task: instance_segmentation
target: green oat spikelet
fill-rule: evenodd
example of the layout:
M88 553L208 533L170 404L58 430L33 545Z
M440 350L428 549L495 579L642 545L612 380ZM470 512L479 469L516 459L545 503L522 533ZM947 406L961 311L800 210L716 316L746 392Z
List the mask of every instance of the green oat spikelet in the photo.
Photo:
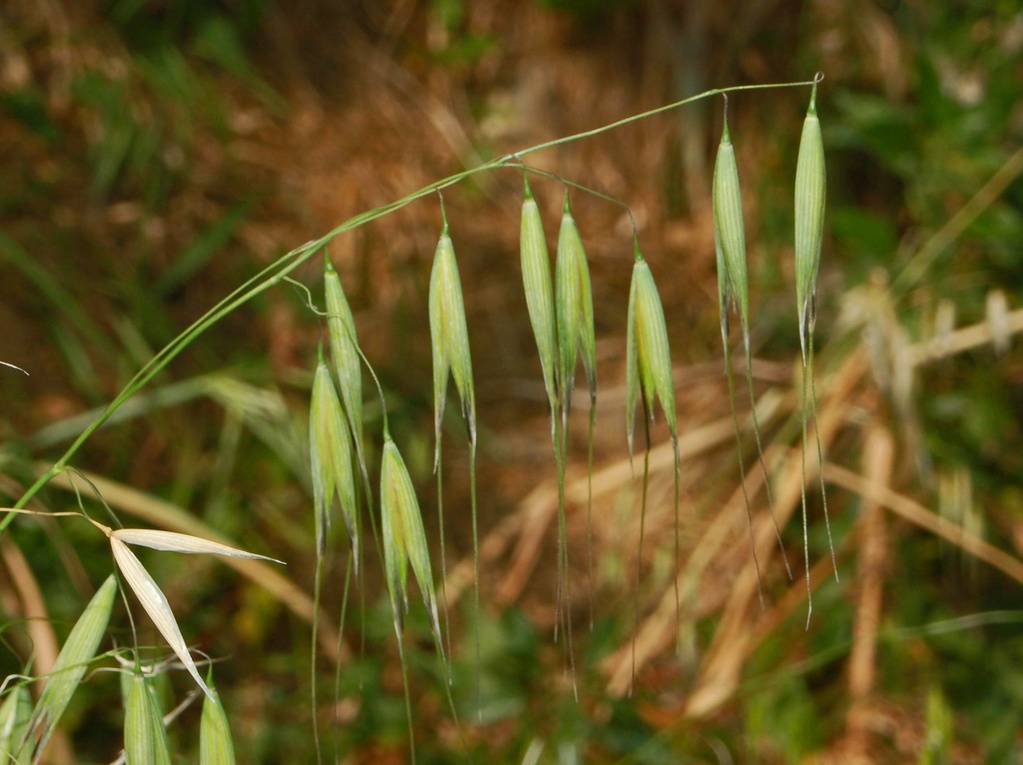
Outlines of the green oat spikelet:
M822 246L826 195L826 172L821 129L816 108L817 83L815 80L806 117L804 121L798 153L795 186L795 258L796 292L800 338L804 367L808 362L808 341L813 333L816 316L816 298L817 278Z
M651 271L641 254L637 243L635 249L635 259L630 290L627 320L627 341L626 400L627 432L630 457L633 453L635 412L638 396L642 394L648 416L653 419L656 399L660 401L677 455L678 449L678 437L675 393L665 319L663 309Z
M539 353L545 385L548 397L553 431L558 408L559 394L557 379L558 355L557 330L549 256L540 213L526 177L524 181L524 198L522 209L520 236L520 251L523 280L528 313Z
M636 569L636 605L632 652L632 679L635 677L636 642L639 626L639 590L649 471L650 438L649 427L654 417L655 402L659 399L666 419L674 451L675 568L680 561L679 507L680 460L674 382L664 313L654 279L648 265L641 255L637 240L634 244L635 256L627 315L626 415L630 460L633 454L635 410L638 399L642 398L644 406L644 428L647 435L645 446L639 542ZM673 577L675 583L676 625L681 625L681 609L677 577Z
M808 111L805 118L798 152L795 185L795 262L796 292L802 360L802 468L801 503L804 537L804 555L806 559L806 581L808 600L807 625L812 614L812 600L810 576L805 479L808 419L807 400L816 423L816 398L813 374L814 350L813 337L816 318L817 280L823 240L826 197L826 171L821 130L816 107L817 86L821 79L819 73L814 80ZM838 572L828 512L823 473L824 462L819 432L815 431L819 467L818 471L825 523L834 572L837 581Z
M469 445L470 493L470 507L473 539L474 605L478 625L479 597L478 519L476 489L476 450L477 438L475 397L467 323L459 271L443 203L441 198L443 225L432 268L429 292L429 314L433 363L435 426L435 450L434 471L437 475L438 505L442 570L441 577L445 616L448 622L446 587L447 576L443 505L442 428L449 376L453 377L459 394L463 416L466 422ZM477 694L479 698L479 668L482 661L478 627L476 632Z
M579 230L571 211L568 191L566 190L555 263L555 309L559 355L558 386L560 394L562 455L560 464L563 469L567 458L568 420L577 361L580 356L587 379L590 397L588 448L588 474L592 480L593 435L595 424L597 386L596 354L592 287L588 263ZM592 629L593 595L592 584L592 483L588 491L587 514L587 553L590 588L590 612ZM567 572L567 541L563 530L561 534L563 545L562 566ZM563 494L563 479L558 485ZM558 503L563 508L563 495ZM570 617L566 613L566 627Z
M474 447L476 442L476 408L467 324L464 303L457 262L446 219L436 248L429 289L429 310L433 364L435 420L435 471L440 457L441 431L449 372L454 381L460 397L463 415L466 420L470 445Z
M737 162L728 127L726 95L722 135L715 163L712 192L713 217L718 284L720 322L726 375L735 433L741 485L757 580L758 598L763 609L764 605L760 567L753 536L751 503L746 489L746 479L737 409L729 336L729 307L734 304L739 314L745 352L746 372L755 440L769 506L783 560L791 579L791 573L774 510L769 477L763 455L753 382L750 340L749 291L743 209Z
M728 129L727 100L722 136L715 163L712 194L714 230L716 247L723 257L724 273L719 267L719 292L723 303L734 301L740 315L744 336L748 336L749 318L749 296L744 223L740 184L735 153ZM727 310L722 315L727 321Z
M387 584L394 613L395 627L400 642L401 635L402 613L408 609L408 569L410 564L416 578L431 621L431 625L438 648L442 648L436 595L426 538L419 505L408 470L394 442L386 432L381 462L381 475L380 490L382 539Z
M363 444L363 409L361 356L359 352L357 333L353 316L339 277L329 257L325 253L325 266L324 285L328 317L327 321L330 348L344 410L355 446L361 471L368 490L368 475Z
M318 347L318 360L313 383L310 411L310 452L318 554L323 555L330 526L330 512L335 493L339 499L343 516L348 532L357 574L358 574L360 535L356 485L354 473L351 434L333 381L325 361L322 346Z
M567 415L577 359L580 355L587 380L592 404L596 398L596 353L592 288L588 263L581 237L570 208L569 196L566 190L563 216L559 235L555 269L555 304L559 359L559 388L563 397L563 413Z
M95 658L98 647L106 631L117 590L117 581L115 575L110 575L92 598L73 628L59 654L34 710L29 726L29 734L37 739L36 760L42 755L59 721L86 672L90 661Z
M171 761L166 733L156 696L150 684L142 672L136 671L132 677L127 703L124 730L124 749L126 765L170 765Z
M236 761L229 723L220 698L212 681L212 673L207 673L207 683L213 694L205 698L200 723L200 740L199 757L200 765L233 765Z

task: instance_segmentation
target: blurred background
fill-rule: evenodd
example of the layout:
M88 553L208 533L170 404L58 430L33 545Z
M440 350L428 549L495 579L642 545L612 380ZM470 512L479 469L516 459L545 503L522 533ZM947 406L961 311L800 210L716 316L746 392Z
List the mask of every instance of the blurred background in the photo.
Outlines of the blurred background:
M227 293L277 258L348 219L485 160L718 87L824 78L818 98L828 163L827 233L820 275L816 382L819 428L811 433L807 488L813 613L808 625L801 511L800 365L792 264L792 181L808 87L735 93L728 118L741 172L749 253L755 386L774 503L791 577L779 552L740 384L739 417L763 601L759 603L717 321L710 183L723 103L714 98L529 157L530 163L628 204L665 306L677 383L682 458L680 559L675 558L672 460L663 421L655 422L643 558L638 560L641 459L631 469L624 427L625 321L633 250L624 208L576 191L571 196L593 275L600 381L589 508L585 396L574 406L566 490L572 638L554 640L557 484L542 380L525 308L517 256L521 173L508 169L477 176L444 193L467 304L480 418L481 676L476 696L467 449L455 405L450 407L445 445L446 599L454 651L454 722L423 610L414 594L406 640L418 762L566 763L1017 763L1023 750L1023 357L1013 336L1023 328L1023 8L1017 0L807 0L445 0L374 3L356 0L7 0L0 11L0 358L31 373L0 369L0 490L11 505L153 355ZM313 529L307 455L308 396L322 328L299 290L282 284L212 326L78 452L73 462L125 524L210 531L289 564L275 575L235 571L217 561L141 555L170 598L187 641L212 656L242 763L315 762L311 717L316 714L327 761L394 764L410 759L400 665L378 560L350 596L339 640L346 545L337 538L322 601L318 708L309 702ZM436 487L432 472L432 398L426 291L441 215L430 197L330 243L365 349L385 392L392 430L415 479L440 581ZM104 540L82 521L19 519L0 540L3 673L42 674L110 563ZM95 672L77 693L52 761L110 762L122 744L116 677ZM61 475L35 506L52 511L76 508L75 485L97 518L103 512L84 479ZM533 180L552 246L564 196L561 183ZM197 706L168 729L183 762L196 756ZM812 434L820 434L837 573L832 571ZM295 273L322 306L322 263L317 256ZM370 452L380 449L380 405L367 397ZM122 607L105 648L132 643ZM177 671L167 693L179 701L191 684ZM140 641L163 645L143 618Z

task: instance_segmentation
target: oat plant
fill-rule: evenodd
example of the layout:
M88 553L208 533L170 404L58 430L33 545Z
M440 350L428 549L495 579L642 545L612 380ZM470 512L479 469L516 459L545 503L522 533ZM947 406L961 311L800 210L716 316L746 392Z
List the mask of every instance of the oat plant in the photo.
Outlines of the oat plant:
M445 650L430 553L415 490L404 459L388 428L386 404L380 383L359 346L354 318L336 272L328 258L323 266L329 358L320 350L313 377L309 430L318 594L323 558L330 550L333 508L339 506L351 551L341 612L343 623L349 577L355 570L361 586L366 546L360 539L361 508L367 508L383 568L401 660L412 759L416 754L402 624L409 605L410 571L420 590L445 678L450 678L450 650ZM796 267L803 369L804 472L808 418L817 416L813 380L813 327L824 208L824 169L814 81L716 89L585 132L549 141L493 159L430 184L388 204L354 216L318 238L293 249L237 287L154 355L0 519L0 536L51 480L71 469L79 450L97 431L210 328L258 296L285 283L293 272L325 249L332 240L478 174L504 168L523 169L526 155L581 140L717 95L738 91L814 85L800 150L796 186ZM520 231L521 260L526 300L547 394L559 487L557 623L563 630L572 662L564 486L569 414L577 360L581 358L590 394L590 467L597 378L592 293L584 247L566 195L553 277L539 208L526 179ZM636 406L642 402L646 441L637 579L636 624L639 619L638 591L649 476L650 426L659 401L674 449L676 568L679 554L679 479L681 465L674 385L664 313L651 270L641 255L634 230L634 261L628 308L626 394L628 447L633 455ZM225 555L274 560L195 536L156 529L113 528L89 519L107 538L116 569L204 696L199 755L203 763L232 762L233 750L222 743L229 732L217 694L200 672L164 593L130 548L136 545L180 553ZM39 760L73 694L98 656L118 588L118 576L109 576L70 633L31 713L26 678L7 678L0 710L0 741L8 757ZM434 423L439 502L443 502L441 427L448 379L454 380L468 432L477 614L479 595L475 476L477 414L461 285L445 214L431 278L429 319L434 366ZM721 172L722 189L715 178L715 197L730 204L728 215L718 221L719 305L733 413L738 427L727 337L727 304L735 301L741 320L751 394L747 283L738 178ZM130 761L163 762L163 727L143 673L132 674L125 752ZM375 504L366 449L373 440L364 433L362 387L363 366L373 379L382 405L379 502ZM767 473L757 422L753 427L763 470ZM457 720L448 681L444 683L450 707ZM676 621L680 607L676 578ZM805 548L806 497L803 506ZM49 513L54 517L84 513Z

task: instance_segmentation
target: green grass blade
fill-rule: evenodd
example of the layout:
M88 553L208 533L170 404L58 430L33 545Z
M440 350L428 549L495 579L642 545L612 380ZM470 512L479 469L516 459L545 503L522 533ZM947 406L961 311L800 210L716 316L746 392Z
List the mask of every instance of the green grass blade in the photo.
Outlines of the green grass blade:
M98 590L73 628L60 652L34 710L28 731L37 739L36 759L43 753L58 723L86 672L90 661L95 657L100 642L106 631L117 590L117 579L112 574Z

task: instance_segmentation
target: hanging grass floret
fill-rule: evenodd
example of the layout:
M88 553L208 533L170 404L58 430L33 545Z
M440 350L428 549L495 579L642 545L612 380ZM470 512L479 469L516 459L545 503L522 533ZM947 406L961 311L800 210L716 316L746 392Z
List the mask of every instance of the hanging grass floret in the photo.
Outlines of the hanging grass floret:
M813 373L814 355L813 342L817 302L817 280L823 240L826 192L826 171L821 130L816 107L817 86L822 78L819 74L814 81L810 102L804 124L798 153L795 186L795 259L796 293L803 366L802 373L802 473L803 477L801 497L808 604L807 624L812 613L806 492L805 487L808 410L816 423L816 398ZM830 552L836 580L838 573L828 513L823 474L823 456L819 432L815 431L821 494Z
M635 674L636 635L639 623L639 591L649 472L650 424L654 420L655 402L660 401L674 449L674 524L676 569L680 559L679 520L679 495L680 463L674 383L666 325L663 309L653 276L639 249L638 241L634 241L634 262L627 317L627 332L626 407L628 444L631 458L633 451L636 404L642 399L644 414L645 443L639 545L636 568L636 599L635 622L632 651L632 678ZM672 577L675 583L676 625L681 623L679 592L677 577Z

